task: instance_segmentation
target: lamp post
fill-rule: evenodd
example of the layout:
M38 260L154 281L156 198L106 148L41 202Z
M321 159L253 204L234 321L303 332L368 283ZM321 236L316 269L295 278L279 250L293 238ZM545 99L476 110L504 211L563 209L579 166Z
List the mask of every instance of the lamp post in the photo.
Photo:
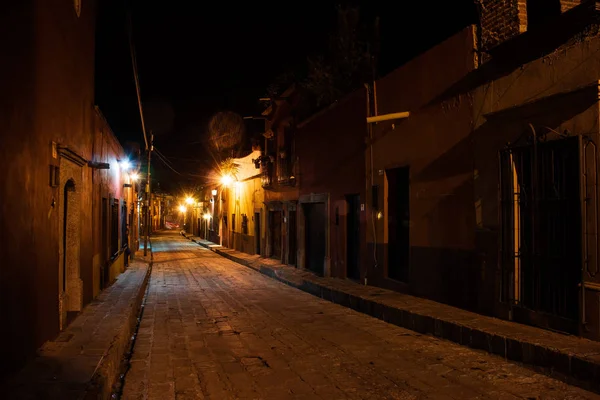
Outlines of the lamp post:
M191 224L191 231L188 231L188 233L193 234L194 216L193 216L195 200L193 197L189 197L189 195L185 200L185 201L188 206L192 206L190 208L191 216L190 218L192 223Z
M229 187L234 181L234 179L231 174L226 174L221 177L221 181L223 188L220 193L219 206L223 208L227 211L227 209L222 203L225 201L222 201L222 197L223 191ZM228 236L228 232L223 233L223 224L221 223L220 245L224 244L223 243L223 234L227 234ZM229 247L229 239L228 237L226 241L227 243L227 247ZM227 201L227 198L224 200Z
M217 190L215 189L214 188L211 192L212 197L211 201L212 205L212 216L213 216L211 220L211 231L214 231L214 222L215 204L215 198L217 194Z
M180 212L183 216L183 223L185 229L186 216L186 213L187 209L185 205L183 205L183 204L179 206L179 210Z
M208 212L204 214L203 217L205 221L205 232L204 239L207 240L208 240L207 236L208 228L208 223L211 218L211 216Z

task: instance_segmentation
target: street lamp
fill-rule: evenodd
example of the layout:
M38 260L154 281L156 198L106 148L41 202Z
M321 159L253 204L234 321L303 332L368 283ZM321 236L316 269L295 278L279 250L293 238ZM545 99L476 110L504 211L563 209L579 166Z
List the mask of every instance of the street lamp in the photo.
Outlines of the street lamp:
M233 181L233 177L232 179L231 175L228 174L223 176L222 175L221 182L224 186L229 186Z
M188 205L193 205L195 202L193 198L191 197L187 197L185 200Z
M185 230L186 217L186 213L187 209L185 205L181 204L178 208L181 214L183 214L183 225L184 225L183 229Z
M118 162L122 170L124 171L128 171L131 167L131 162L128 160L123 160Z

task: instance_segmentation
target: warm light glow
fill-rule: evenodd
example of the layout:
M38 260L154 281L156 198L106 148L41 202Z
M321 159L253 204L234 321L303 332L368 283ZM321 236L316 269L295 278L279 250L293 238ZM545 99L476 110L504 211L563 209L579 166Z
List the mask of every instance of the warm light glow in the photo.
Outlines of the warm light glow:
M204 219L208 221L209 220L211 219L211 215L209 213L205 213L203 216Z
M217 194L217 190L215 189L214 188L211 192L212 196L216 196Z
M226 186L230 185L233 181L233 177L232 179L231 175L224 175L221 179L221 183L225 186Z
M179 207L179 211L182 213L185 213L187 209L186 208L184 205L180 205Z
M122 160L124 161L120 161L120 166L122 170L126 171L130 169L131 168L131 164L129 160Z
M186 203L190 205L193 205L195 201L194 200L192 197L187 197L186 199Z
M139 178L139 177L138 173L132 173L130 176L131 180L134 182L136 182Z

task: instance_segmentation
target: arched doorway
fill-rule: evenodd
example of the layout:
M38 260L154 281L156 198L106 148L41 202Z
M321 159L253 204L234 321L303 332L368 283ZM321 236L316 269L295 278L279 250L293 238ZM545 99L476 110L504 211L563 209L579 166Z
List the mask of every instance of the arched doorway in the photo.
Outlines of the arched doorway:
M61 212L61 229L62 233L60 247L59 284L60 308L60 330L64 329L72 318L81 310L80 256L80 201L75 182L73 179L69 179L64 185L61 199L62 203Z

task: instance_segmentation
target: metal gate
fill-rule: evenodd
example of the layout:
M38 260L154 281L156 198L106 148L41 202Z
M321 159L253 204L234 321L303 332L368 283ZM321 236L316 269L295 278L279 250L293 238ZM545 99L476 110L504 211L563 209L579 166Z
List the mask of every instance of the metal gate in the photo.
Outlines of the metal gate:
M500 154L501 250L502 284L501 300L537 313L576 322L578 318L579 300L578 296L581 279L582 249L580 179L580 141L577 136L542 142L534 136L533 141L525 145L505 148ZM560 326L567 330L577 329L575 324L552 324L546 319L542 323L556 327Z

